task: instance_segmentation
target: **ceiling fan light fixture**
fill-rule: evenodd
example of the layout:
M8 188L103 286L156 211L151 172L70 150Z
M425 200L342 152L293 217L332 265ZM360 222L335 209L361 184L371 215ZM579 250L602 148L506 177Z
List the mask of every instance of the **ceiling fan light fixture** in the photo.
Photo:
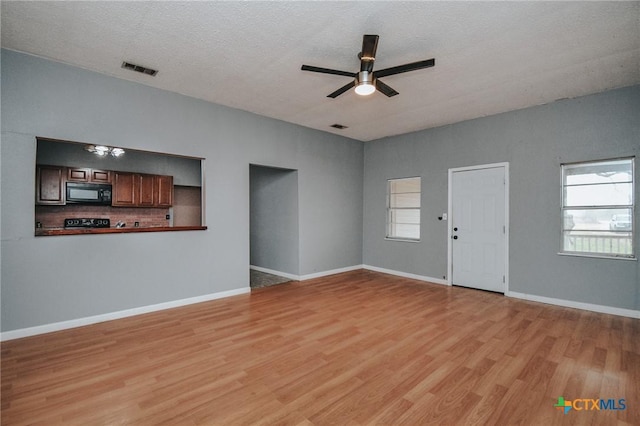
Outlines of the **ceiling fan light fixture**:
M356 94L363 96L366 96L371 94L375 92L375 86L369 83L360 83L356 86L355 90Z
M389 98L400 94L396 90L382 82L380 78L422 69L435 66L435 58L405 64L375 71L373 71L379 37L378 35L370 35L365 34L363 37L362 49L358 56L360 60L360 71L355 73L345 71L306 65L302 65L301 70L306 71L343 76L352 78L351 81L333 92L327 95L328 98L335 98L354 88L356 93L361 96L366 96L378 91Z
M372 74L366 71L360 71L357 76L356 80L356 84L355 91L357 95L365 96L369 95L375 92L376 89L373 83L373 78Z

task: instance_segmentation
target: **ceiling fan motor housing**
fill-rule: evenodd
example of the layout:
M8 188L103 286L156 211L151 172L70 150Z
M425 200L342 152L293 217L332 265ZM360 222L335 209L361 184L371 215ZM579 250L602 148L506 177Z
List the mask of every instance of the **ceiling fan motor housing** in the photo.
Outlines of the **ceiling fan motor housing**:
M373 73L371 73L367 71L361 71L357 73L356 79L356 83L357 85L361 85L366 84L373 85Z

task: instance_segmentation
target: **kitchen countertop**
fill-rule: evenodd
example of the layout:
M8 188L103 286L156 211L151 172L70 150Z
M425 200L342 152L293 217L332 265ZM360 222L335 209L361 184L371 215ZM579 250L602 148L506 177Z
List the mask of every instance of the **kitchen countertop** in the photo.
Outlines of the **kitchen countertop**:
M207 226L177 226L175 227L147 227L149 228L133 227L117 228L113 227L109 228L57 228L35 229L35 236L46 236L69 235L101 234L122 233L158 232L179 231L207 230Z

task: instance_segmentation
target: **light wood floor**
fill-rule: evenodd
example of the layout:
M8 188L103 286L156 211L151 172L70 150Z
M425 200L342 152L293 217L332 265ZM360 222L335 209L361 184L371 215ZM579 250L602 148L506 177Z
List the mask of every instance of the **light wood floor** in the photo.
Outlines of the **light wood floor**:
M246 295L2 343L2 424L223 424L337 424L344 425L367 424L640 424L640 320L516 300L485 292L423 283L367 271L357 271L300 283L296 282L257 290ZM553 407L560 395L569 400L581 398L626 399L626 411L571 411L565 415Z

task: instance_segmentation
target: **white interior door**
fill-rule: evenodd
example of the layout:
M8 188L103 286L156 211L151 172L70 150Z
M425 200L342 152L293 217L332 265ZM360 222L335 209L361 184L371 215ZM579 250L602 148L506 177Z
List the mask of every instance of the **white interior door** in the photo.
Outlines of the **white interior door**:
M450 274L451 284L504 293L506 280L507 220L506 214L507 192L506 180L507 174L505 165L494 167L450 170L451 197L450 202Z

